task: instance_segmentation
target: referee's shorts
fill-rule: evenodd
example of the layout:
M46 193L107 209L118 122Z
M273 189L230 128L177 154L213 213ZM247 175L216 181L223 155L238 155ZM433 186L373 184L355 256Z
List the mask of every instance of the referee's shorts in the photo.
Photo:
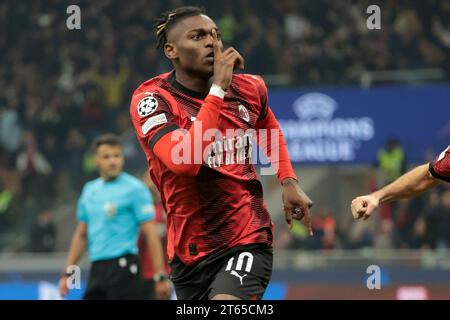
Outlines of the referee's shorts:
M88 300L129 299L146 299L143 295L143 285L141 275L141 269L139 257L136 255L128 254L120 257L106 260L96 261L92 263L86 290L82 299Z

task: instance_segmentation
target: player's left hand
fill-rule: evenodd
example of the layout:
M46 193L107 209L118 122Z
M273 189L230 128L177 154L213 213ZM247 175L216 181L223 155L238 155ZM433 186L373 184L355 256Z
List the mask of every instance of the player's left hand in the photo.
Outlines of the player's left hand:
M372 195L367 195L358 197L354 199L351 204L351 209L354 219L361 219L365 220L369 219L374 211L379 207L380 203L380 199L375 195L371 194Z
M155 282L155 294L157 299L166 300L170 298L172 289L170 281L166 280L162 281L159 281Z
M292 219L299 220L300 222L304 218L304 222L308 229L310 237L313 235L312 224L310 213L310 209L313 204L312 200L309 198L299 186L296 180L289 178L283 181L283 192L282 196L283 206L285 213L286 222L288 223L289 229L292 229Z

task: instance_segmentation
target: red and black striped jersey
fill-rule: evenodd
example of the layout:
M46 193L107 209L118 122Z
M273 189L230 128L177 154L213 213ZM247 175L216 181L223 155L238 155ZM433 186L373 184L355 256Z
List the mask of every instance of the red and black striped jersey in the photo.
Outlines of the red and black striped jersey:
M136 133L147 158L150 175L160 193L167 215L168 257L172 260L175 254L187 265L195 264L211 253L223 251L234 246L259 243L271 246L273 237L273 225L264 201L262 186L256 174L251 157L254 150L252 129L254 129L257 121L267 115L267 89L261 77L244 74L234 75L230 87L227 91L217 124L223 138L212 142L210 152L201 161L202 165L196 177L177 175L168 169L161 160L156 157L153 151L155 144L166 134L175 133L181 129L189 130L194 122L206 95L191 91L176 81L174 71L150 79L137 88L133 95L130 107L130 113ZM167 152L175 152L168 148Z
M435 178L446 181L446 182L450 182L450 146L440 154L435 160L430 163L429 170L430 172Z

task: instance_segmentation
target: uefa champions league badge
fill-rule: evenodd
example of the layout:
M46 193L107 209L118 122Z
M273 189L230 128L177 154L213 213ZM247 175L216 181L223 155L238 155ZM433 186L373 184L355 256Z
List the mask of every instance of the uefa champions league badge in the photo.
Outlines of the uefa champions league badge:
M138 113L141 117L145 117L150 115L154 113L156 110L158 106L158 101L152 94L148 96L147 96L140 100L140 101L137 106L138 112Z

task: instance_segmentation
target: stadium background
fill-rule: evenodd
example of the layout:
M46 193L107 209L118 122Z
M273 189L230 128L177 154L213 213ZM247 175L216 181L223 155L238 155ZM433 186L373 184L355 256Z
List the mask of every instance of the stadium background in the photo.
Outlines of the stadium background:
M274 176L262 176L267 202L276 226L274 274L266 299L450 299L450 189L445 185L421 197L382 207L378 215L367 223L354 223L348 206L353 197L373 190L387 182L379 156L389 139L397 139L406 157L407 168L430 160L450 144L450 0L411 1L243 0L215 1L72 1L44 1L20 2L8 0L0 4L0 299L58 299L56 285L75 225L75 205L82 183L96 175L87 147L93 136L103 132L117 132L125 144L126 170L139 175L145 170L145 161L130 125L127 109L133 88L146 79L170 69L168 63L155 48L155 39L151 29L152 21L160 12L185 4L204 5L208 13L221 27L224 41L238 49L246 59L246 72L263 75L269 87L270 104L285 131L288 145L303 187L315 202L313 209L315 236L307 239L304 227L298 223L289 234L280 209L280 188ZM368 30L366 8L373 3L381 7L381 30ZM81 9L81 30L68 30L66 7L76 3ZM382 290L369 290L366 286L370 264L381 267ZM68 298L80 298L82 290L74 290ZM87 261L83 261L83 284L86 274Z

